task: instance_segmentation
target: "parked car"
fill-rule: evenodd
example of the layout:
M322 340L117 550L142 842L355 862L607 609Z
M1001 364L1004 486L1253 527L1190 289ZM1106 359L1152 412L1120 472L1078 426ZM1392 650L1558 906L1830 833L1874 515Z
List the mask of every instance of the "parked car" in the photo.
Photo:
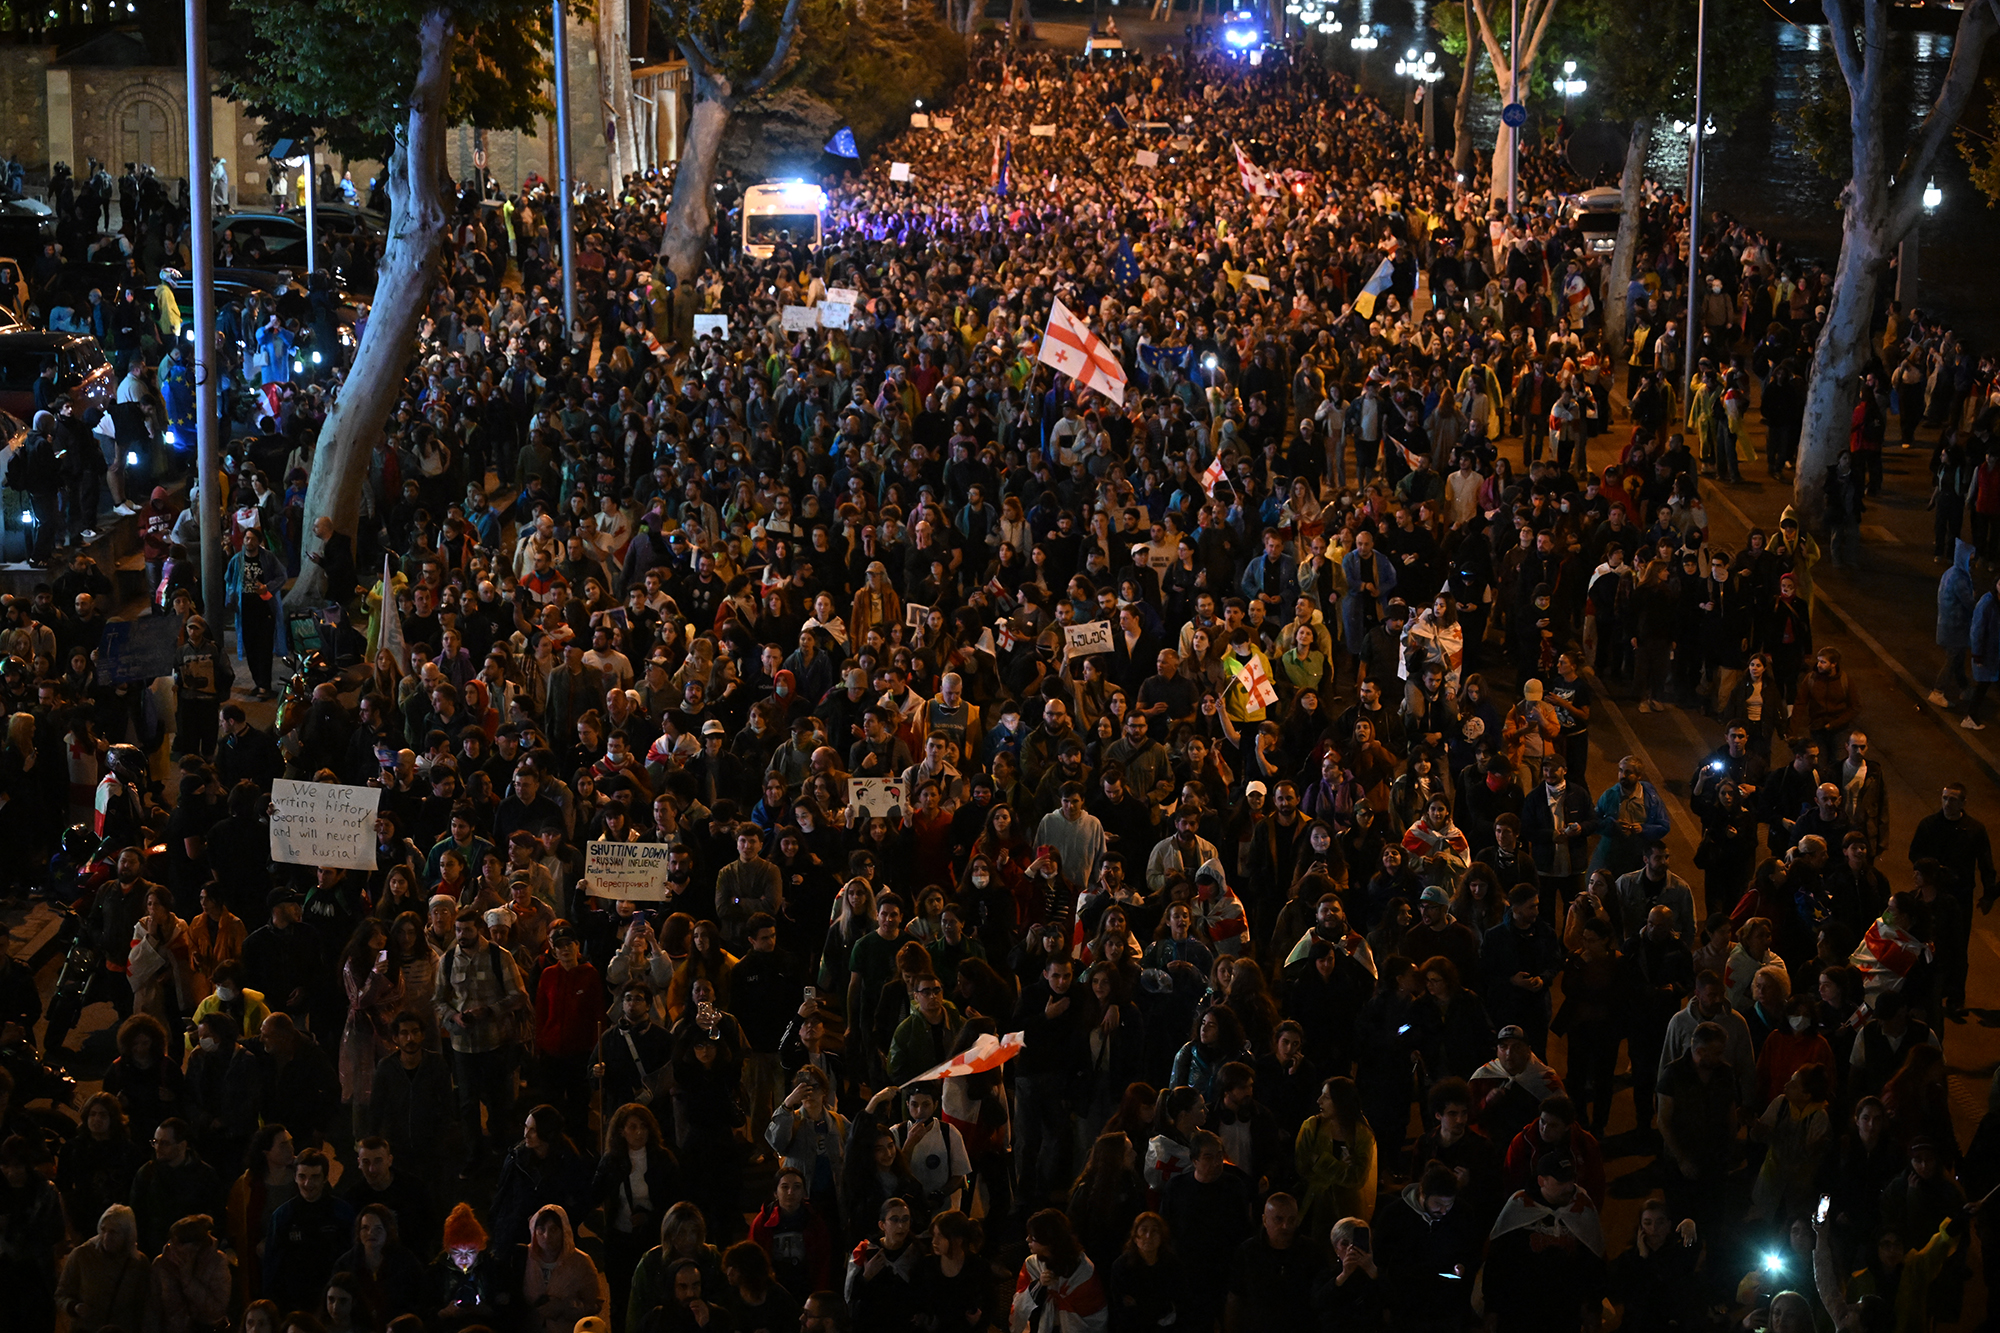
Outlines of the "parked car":
M16 329L0 332L0 410L30 421L35 410L34 387L43 367L53 362L57 368L56 389L83 410L104 410L113 402L115 386L113 368L95 339L84 335Z

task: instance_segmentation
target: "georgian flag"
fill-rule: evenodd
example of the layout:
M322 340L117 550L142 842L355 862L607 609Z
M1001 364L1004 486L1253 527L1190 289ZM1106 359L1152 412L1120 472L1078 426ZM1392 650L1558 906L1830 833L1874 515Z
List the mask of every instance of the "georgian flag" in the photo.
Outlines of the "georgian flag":
M1254 706L1267 707L1277 702L1278 695L1273 683L1258 659L1252 658L1244 666L1240 674L1241 683Z
M1084 388L1095 390L1122 406L1127 380L1122 364L1105 343L1093 333L1058 300L1054 301L1037 359L1071 378Z
M1283 193L1274 175L1253 163L1238 143L1232 145L1244 188L1249 193L1256 196L1275 198Z
M1205 490L1212 494L1217 486L1226 479L1226 470L1219 454L1202 474L1201 481Z
M1018 1030L997 1038L990 1034L980 1035L969 1049L950 1058L905 1082L902 1086L960 1076L990 1072L1018 1055L1024 1047L1024 1034Z

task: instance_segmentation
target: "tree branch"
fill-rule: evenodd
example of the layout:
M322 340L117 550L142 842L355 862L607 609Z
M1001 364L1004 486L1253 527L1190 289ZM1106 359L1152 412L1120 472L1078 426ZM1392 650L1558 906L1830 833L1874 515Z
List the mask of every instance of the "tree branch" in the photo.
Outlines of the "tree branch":
M1520 62L1520 69L1525 70L1531 68L1535 61L1541 44L1549 28L1558 0L1545 0L1532 37ZM1520 100L1517 94L1516 101Z
M1921 204L1921 194L1937 155L1961 117L1979 82L1980 68L1987 46L1995 32L1995 21L1989 5L1971 4L1962 12L1946 77L1920 128L1917 140L1895 174L1898 182L1890 203L1890 222L1893 234L1900 236L1915 223Z
M778 37L772 53L765 65L755 76L742 86L740 91L745 94L754 94L761 91L782 74L790 62L792 49L800 24L799 17L803 0L787 0L786 8L780 21Z
M1837 65L1848 87L1851 103L1859 97L1862 78L1861 60L1854 47L1853 22L1848 10L1849 0L1822 0L1822 6L1829 27L1831 44Z
M1488 52L1489 59L1495 71L1496 83L1502 82L1503 73L1509 66L1493 33L1492 25L1486 14L1483 0L1472 0L1472 6L1478 20L1479 35Z

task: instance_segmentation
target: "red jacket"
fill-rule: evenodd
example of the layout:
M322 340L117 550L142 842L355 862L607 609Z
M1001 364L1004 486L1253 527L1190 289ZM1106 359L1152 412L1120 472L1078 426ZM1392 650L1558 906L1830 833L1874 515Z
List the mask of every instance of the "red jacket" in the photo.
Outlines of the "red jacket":
M1595 1136L1581 1126L1572 1126L1567 1142L1559 1146L1573 1160L1577 1184L1600 1208L1606 1196L1606 1178L1601 1148ZM1551 1147L1540 1138L1538 1117L1517 1134L1507 1149L1503 1170L1503 1188L1509 1193L1535 1187L1534 1161Z
M536 1029L535 1043L537 1051L551 1055L579 1055L593 1050L608 1006L602 982L594 965L584 960L574 970L566 971L559 965L551 965L543 970L536 989L535 1007Z

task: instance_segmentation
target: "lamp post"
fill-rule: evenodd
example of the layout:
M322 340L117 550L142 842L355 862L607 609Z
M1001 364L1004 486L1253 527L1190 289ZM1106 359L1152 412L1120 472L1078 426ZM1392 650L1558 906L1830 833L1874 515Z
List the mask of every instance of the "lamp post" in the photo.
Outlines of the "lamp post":
M1566 60L1563 64L1563 77L1554 81L1555 88L1564 98L1565 117L1568 113L1570 99L1574 96L1580 96L1587 91L1588 85L1586 80L1575 77L1577 66L1575 60Z
M1395 67L1395 74L1412 80L1409 100L1406 104L1406 120L1416 120L1419 106L1421 110L1423 144L1427 148L1434 146L1434 100L1429 87L1443 78L1435 51L1424 51L1421 55L1412 47Z
M1897 267L1896 300L1906 313L1920 303L1920 249L1921 231L1924 221L1933 216L1942 202L1942 192L1933 178L1927 182L1921 197L1923 212L1899 246Z
M1687 271L1688 279L1687 321L1684 329L1683 404L1687 400L1695 367L1701 278L1699 270L1700 199L1702 142L1707 133L1704 96L1706 0L1700 0L1698 9L1695 93L1695 113L1692 126L1689 166L1689 203Z

